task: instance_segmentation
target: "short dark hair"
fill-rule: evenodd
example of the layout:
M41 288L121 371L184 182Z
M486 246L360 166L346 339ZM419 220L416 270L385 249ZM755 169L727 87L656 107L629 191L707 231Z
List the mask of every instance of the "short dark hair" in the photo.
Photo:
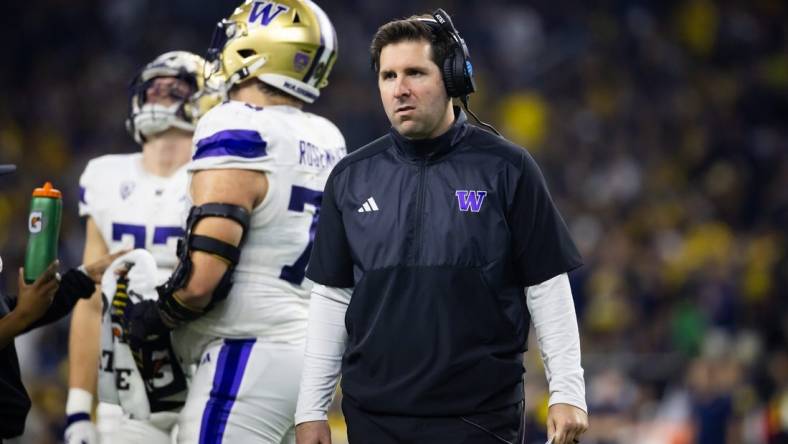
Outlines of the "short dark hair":
M414 16L404 19L391 21L381 26L374 35L370 47L371 65L376 74L380 68L380 55L383 48L388 45L406 41L417 41L422 40L430 43L433 62L442 70L443 64L450 50L451 44L449 37L440 32L436 22L434 28L424 20L435 21L429 13L424 15Z

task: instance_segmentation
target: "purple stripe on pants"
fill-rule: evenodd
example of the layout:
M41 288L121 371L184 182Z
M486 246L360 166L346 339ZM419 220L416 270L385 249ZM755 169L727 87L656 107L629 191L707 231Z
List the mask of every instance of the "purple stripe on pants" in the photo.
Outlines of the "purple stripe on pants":
M255 339L226 339L220 350L213 382L213 386L203 414L199 442L201 444L221 444L226 425L240 386L242 379Z

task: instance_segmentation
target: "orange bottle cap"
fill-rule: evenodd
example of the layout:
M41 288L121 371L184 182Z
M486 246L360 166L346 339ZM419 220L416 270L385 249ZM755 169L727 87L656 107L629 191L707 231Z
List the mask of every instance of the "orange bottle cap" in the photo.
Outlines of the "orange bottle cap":
M57 189L53 188L51 182L47 181L42 188L35 188L31 196L38 197L62 198L61 192Z

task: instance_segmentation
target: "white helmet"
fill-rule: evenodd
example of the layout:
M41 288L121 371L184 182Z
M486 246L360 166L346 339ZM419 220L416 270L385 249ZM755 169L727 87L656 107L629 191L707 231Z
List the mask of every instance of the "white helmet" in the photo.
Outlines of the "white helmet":
M222 95L221 90L223 82L219 77L206 81L204 58L185 51L171 51L161 55L145 66L133 80L130 87L129 110L126 127L137 143L143 144L146 138L160 133L171 128L177 128L187 131L194 131L198 118L221 101ZM184 81L189 85L190 91L184 95L169 92L175 100L174 104L169 106L153 103L146 103L147 91L152 82L158 77L174 77Z

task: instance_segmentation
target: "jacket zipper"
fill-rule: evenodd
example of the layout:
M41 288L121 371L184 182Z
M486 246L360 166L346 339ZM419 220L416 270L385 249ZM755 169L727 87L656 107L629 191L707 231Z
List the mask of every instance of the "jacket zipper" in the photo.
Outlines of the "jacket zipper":
M418 196L416 213L418 220L418 224L416 228L415 245L415 264L418 264L421 258L421 243L424 215L423 205L424 207L424 198L425 188L424 184L426 176L427 161L426 159L421 162L421 166L419 168L419 173Z

